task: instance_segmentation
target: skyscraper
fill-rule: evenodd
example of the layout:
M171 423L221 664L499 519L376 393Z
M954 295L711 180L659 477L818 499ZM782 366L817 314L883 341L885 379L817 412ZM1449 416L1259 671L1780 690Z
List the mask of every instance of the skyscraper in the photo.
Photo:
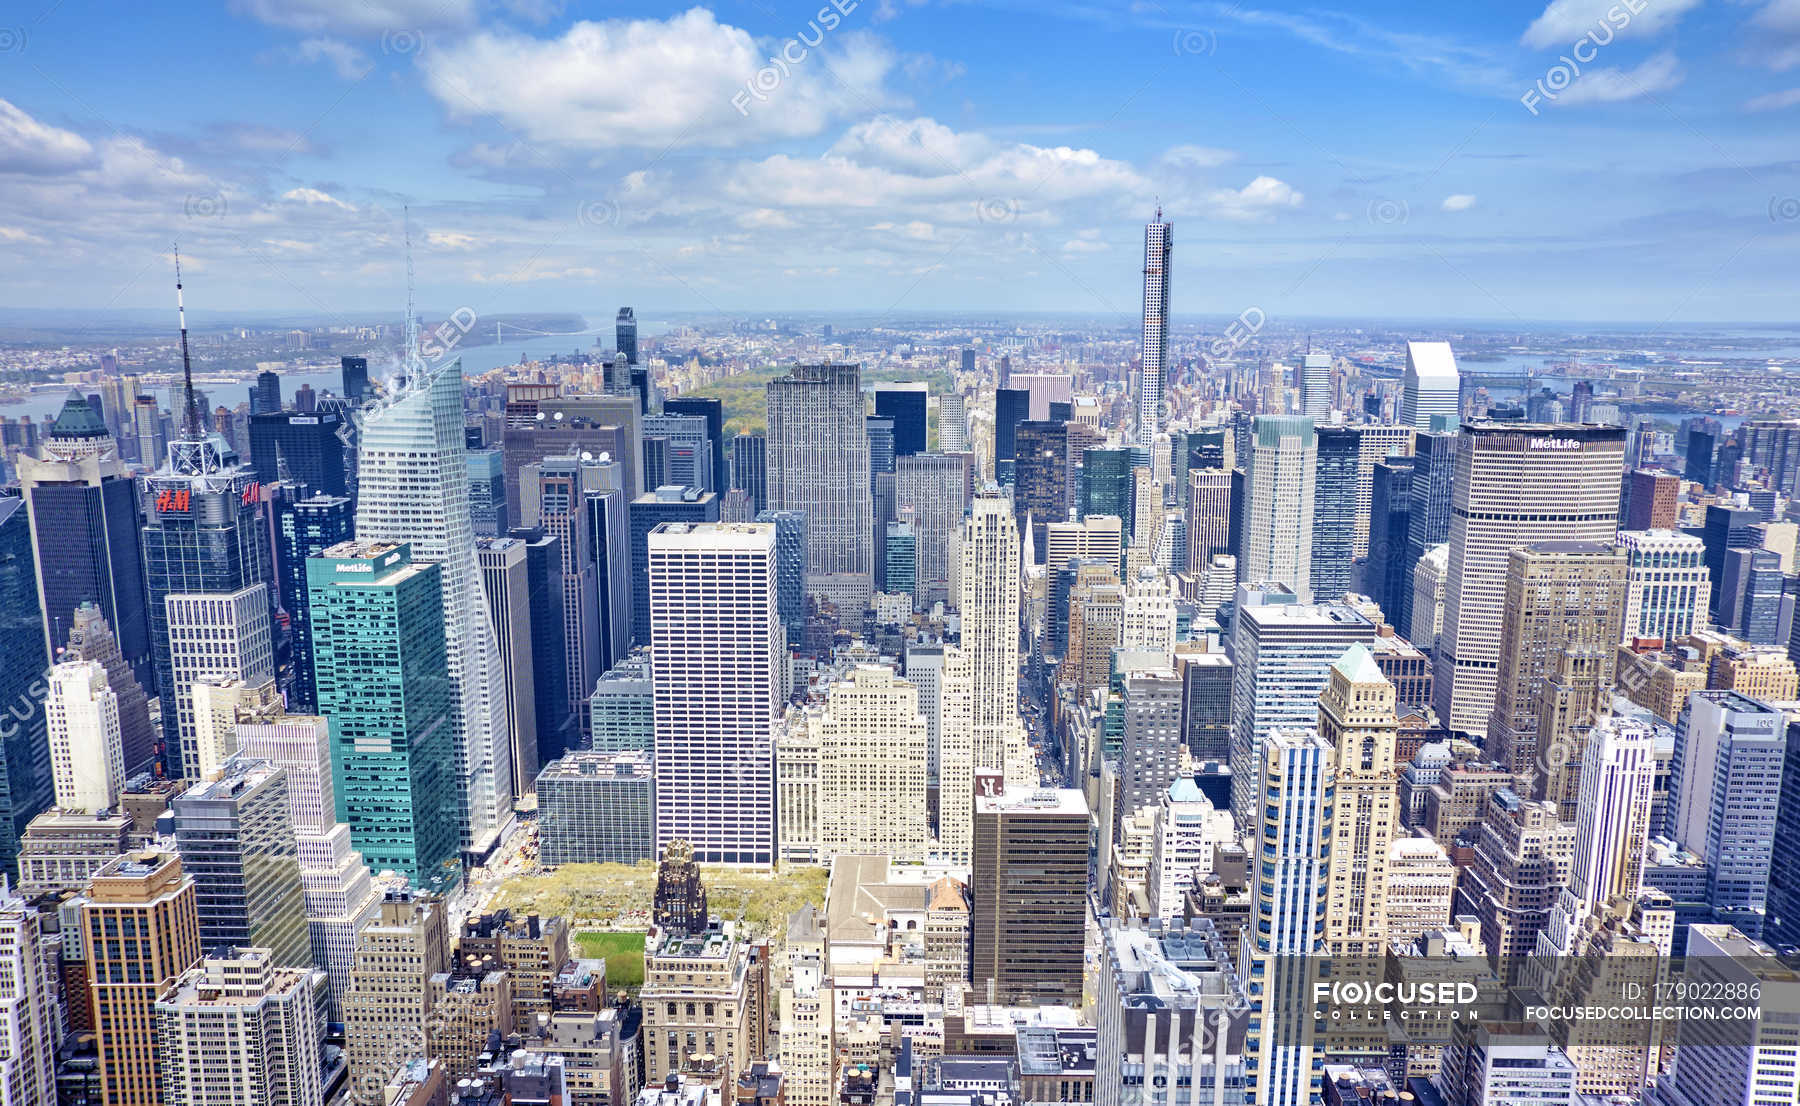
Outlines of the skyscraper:
M968 488L971 478L972 456L965 453L922 453L899 458L896 467L896 512L910 511L917 541L915 609L926 610L935 602L951 602L957 556L955 550L959 532L968 503Z
M1205 570L1215 556L1231 553L1230 542L1232 523L1231 473L1221 469L1190 469L1188 473L1188 571L1197 575Z
M58 664L50 670L44 706L57 807L63 811L94 813L114 807L125 784L125 769L120 736L118 698L109 686L106 670L96 661L77 661Z
M1079 1004L1082 999L1088 870L1088 808L1081 791L1032 788L1011 789L974 798L970 921L973 929L971 976L979 995L992 988L998 1001L1008 1005Z
M529 793L538 775L539 739L537 734L532 612L530 598L531 580L526 543L513 537L478 541L477 558L490 620L495 628L505 682L512 773L523 793Z
M615 351L624 356L628 365L639 365L638 340L638 332L633 307L623 306L618 309L615 326Z
M1168 356L1169 268L1172 249L1172 224L1163 221L1160 205L1152 221L1146 225L1144 240L1144 283L1140 373L1135 425L1137 444L1147 447L1166 426L1166 365Z
M1317 419L1329 415L1333 407L1332 357L1326 353L1307 352L1303 356L1302 366L1299 371L1300 405L1300 414Z
M1708 896L1714 921L1734 926L1747 935L1760 938L1769 905L1770 886L1785 757L1791 736L1781 711L1735 691L1693 692L1677 724L1670 774L1667 835L1703 859L1708 872Z
M81 910L80 941L86 958L89 1007L94 1013L103 1099L110 1106L163 1106L158 1063L159 1047L153 1010L156 1002L182 973L199 961L202 949L193 881L184 875L180 858L172 853L146 852L121 856L96 871Z
M940 802L940 841L947 855L966 858L969 845L969 818L977 774L1005 772L1010 754L1024 741L1018 710L1020 606L1020 535L1008 502L996 488L977 495L961 535L958 608L962 617L961 647L946 656Z
M161 1045L161 1078L164 1095L170 1106L216 1102L313 1106L322 1101L324 1023L314 995L315 975L309 966L285 966L266 948L217 949L179 977L154 1005L156 1035Z
M0 1029L8 1042L4 1079L7 1096L18 1103L53 1103L58 1099L55 1083L57 1045L63 1014L54 966L46 963L50 937L45 914L21 896L9 890L0 896ZM62 930L64 956L74 960L69 951L79 936L70 925ZM86 995L69 995L71 1005L83 1006Z
M1310 571L1314 536L1316 436L1312 420L1304 417L1256 416L1245 478L1246 495L1239 567L1239 580L1250 584L1271 581L1285 584L1304 601L1312 595Z
M169 668L176 714L164 716L165 743L172 737L179 741L181 779L202 779L218 769L233 750L199 740L194 707L194 683L204 677L224 677L254 684L274 676L272 633L269 615L268 585L260 582L234 591L192 594L172 593L165 596Z
M0 866L12 871L20 834L31 819L49 807L54 797L45 731L46 719L35 689L48 661L27 503L20 498L0 498L0 702L13 704L9 716L0 723L0 784ZM136 691L136 683L121 667L124 678Z
M639 646L651 645L652 625L647 581L649 568L648 535L659 525L670 522L699 523L719 521L719 500L714 493L676 486L663 486L641 496L631 503L628 514L632 589L632 641ZM573 588L576 582L565 580L565 589Z
M1316 429L1316 450L1314 470L1314 500L1309 577L1312 594L1321 601L1339 602L1352 589L1355 528L1357 513L1357 485L1361 430L1345 426L1321 426Z
M1040 556L1045 548L1044 528L1047 523L1068 520L1071 504L1066 422L1026 421L1018 425L1015 438L1014 512L1022 534L1030 519L1033 546Z
M284 482L303 486L309 495L347 495L348 488L341 420L335 412L328 411L306 414L278 409L256 413L250 418L249 439L251 463L258 480L264 484Z
M767 384L767 416L768 508L807 512L807 594L832 601L847 615L857 615L866 607L873 588L873 511L868 450L859 364L796 365L790 374Z
M117 700L121 740L126 778L148 768L156 754L156 731L150 716L148 696L133 676L108 625L95 604L84 604L76 609L66 648L59 656L65 662L84 660L101 664L107 673L108 683Z
M941 452L948 453L966 452L969 448L966 406L966 398L959 392L945 392L939 396L938 447Z
M1401 599L1396 625L1405 629L1413 624L1412 596L1415 582L1415 567L1428 551L1449 541L1457 434L1438 431L1416 434L1408 506L1408 534L1404 554Z
M308 560L314 626L319 710L330 719L333 739L332 767L338 820L350 824L353 842L374 869L395 868L419 887L433 887L455 877L460 803L454 766L454 685L448 673L440 564L413 561L409 545L345 543Z
M429 1047L428 1024L434 1007L428 981L450 968L450 945L445 903L435 896L403 891L389 891L381 903L379 916L358 933L349 989L342 1001L351 1084L369 1101L380 1101L382 1090L402 1064L425 1056Z
M670 523L648 534L650 618L658 790L656 817L659 848L676 839L689 841L703 863L769 866L775 859L774 730L785 695L785 636L777 604L775 527L767 524Z
M1162 654L1150 665L1123 667L1119 681L1123 719L1118 792L1114 813L1114 828L1142 810L1155 808L1177 776L1184 742L1181 727L1183 700L1182 680Z
M766 439L762 433L742 433L733 437L730 451L731 469L730 488L743 490L749 493L754 512L759 513L767 508L766 457Z
M521 542L525 547L532 642L532 672L563 672L565 661L565 638L562 630L563 594L561 542L540 528L513 528L508 537ZM538 762L544 765L575 746L579 737L575 713L568 698L564 681L552 679L533 679L535 721L538 737Z
M255 947L270 950L272 962L288 968L311 968L313 960L301 874L285 769L264 761L236 757L227 762L220 777L196 783L171 803L176 843L184 870L193 881L201 939L206 948Z
M1403 593L1407 590L1405 553L1410 527L1410 489L1414 472L1414 458L1394 457L1376 463L1373 476L1368 556L1362 567L1362 591L1375 599L1390 624L1400 626L1404 605Z
M366 357L354 356L342 356L340 361L342 393L354 404L360 404L369 391L368 363Z
M135 482L119 458L115 444L84 398L73 393L50 429L39 458L22 452L17 459L18 474L29 517L43 638L53 650L67 639L77 607L94 602L113 629L123 656L141 685L153 692L155 684ZM160 453L147 458L146 464L160 464Z
M1639 717L1610 716L1599 721L1589 733L1582 753L1571 873L1538 944L1538 951L1565 955L1578 950L1578 931L1585 920L1616 900L1635 901L1641 888L1646 842L1651 832L1650 811L1656 774L1655 729ZM1773 810L1765 828L1773 830ZM1780 750L1775 750L1775 762L1779 766ZM1761 869L1766 882L1767 864Z
M292 677L287 691L290 704L298 711L312 711L317 707L306 559L353 537L354 506L348 497L322 495L296 501L285 496L276 500L276 568L281 609L286 613Z
M463 801L458 824L463 847L485 852L511 817L514 782L510 777L504 684L496 640L481 593L468 502L460 360L436 367L414 366L404 387L365 416L361 429L356 533L361 543L409 543L411 559L439 564L438 581L443 591L441 615L451 683L455 778L452 791Z
M1704 541L1694 535L1671 530L1622 530L1618 536L1619 547L1627 557L1629 568L1623 638L1660 638L1666 643L1675 642L1704 627L1710 603L1711 582L1705 567Z
M643 477L643 417L636 394L561 395L558 384L509 383L502 436L509 519L522 519L519 491L521 467L552 456L578 456L585 454L618 462L623 470L621 481L629 500L649 489Z
M165 734L164 756L171 775L197 775L198 765L187 763L187 751L175 742L189 735L172 731L168 724L181 721L188 695L174 666L170 618L171 610L194 611L188 603L178 608L166 602L169 596L229 596L272 583L271 548L253 471L243 465L221 436L214 434L170 443L167 465L144 481L149 518L142 531L148 613ZM268 619L266 610L259 630L248 621L239 624L267 647ZM187 643L196 644L198 627L189 622ZM257 593L266 607L272 603L267 586Z
M1576 541L1611 543L1615 537L1625 433L1622 428L1485 422L1463 426L1458 440L1443 633L1438 642L1434 705L1441 720L1452 729L1482 732L1494 705L1500 656L1507 558L1512 548L1531 542Z
M677 397L664 400L663 415L698 417L704 419L706 437L711 446L710 457L712 468L711 483L706 486L721 495L731 486L729 468L723 432L723 408L721 399L701 397Z
M477 537L488 538L503 536L511 527L504 477L504 455L500 449L471 449L465 454L469 473L471 522Z
M927 443L927 412L929 397L929 385L923 381L879 384L875 390L875 415L894 419L895 430L895 454L901 458L926 451Z
M1403 378L1400 423L1421 431L1432 430L1431 419L1435 414L1455 419L1460 417L1460 377L1450 345L1446 342L1410 341L1407 345L1407 363Z
M1350 647L1331 667L1328 684L1319 699L1319 736L1333 748L1335 787L1328 860L1330 880L1325 918L1325 945L1333 956L1379 957L1388 947L1385 905L1388 857L1399 826L1395 747L1397 728L1394 687L1382 673L1369 649L1360 643Z
M1029 418L1030 396L1029 391L1001 386L995 390L993 477L998 483L1009 485L1013 482L1017 426Z
M557 456L523 466L520 471L520 499L524 525L540 527L557 539L562 554L564 659L565 694L571 703L579 703L591 689L596 678L605 668L600 661L599 596L594 545L591 541L590 494L605 491L605 474L600 463L575 456ZM545 673L542 678L554 678L556 674Z

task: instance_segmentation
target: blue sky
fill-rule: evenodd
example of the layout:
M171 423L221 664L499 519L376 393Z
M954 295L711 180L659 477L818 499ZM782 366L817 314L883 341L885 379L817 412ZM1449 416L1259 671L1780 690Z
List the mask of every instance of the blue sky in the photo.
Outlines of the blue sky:
M429 310L606 312L628 301L645 314L686 310L1137 311L1142 224L1159 198L1175 229L1173 305L1181 313L1539 320L1789 321L1800 284L1800 0L1586 0L1480 5L1364 3L1349 8L1169 0L1118 3L1004 0L762 0L688 8L519 0L234 0L221 6L18 0L0 18L0 306L156 308L167 300L169 242L180 240L194 308L365 314L404 299L402 206L410 204L419 300Z

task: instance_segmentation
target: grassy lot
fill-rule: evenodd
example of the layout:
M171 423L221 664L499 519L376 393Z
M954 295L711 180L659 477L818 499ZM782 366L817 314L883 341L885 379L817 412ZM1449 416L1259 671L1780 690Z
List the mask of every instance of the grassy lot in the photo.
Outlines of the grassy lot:
M519 912L570 917L579 929L648 930L657 868L647 861L636 865L567 864L550 873L514 877L503 884L489 909L506 908ZM828 872L825 868L787 868L777 873L710 868L702 870L711 913L728 920L742 916L751 932L780 940L788 915L808 901L822 909Z
M606 932L589 931L575 934L575 939L580 955L587 959L605 959L607 984L609 989L623 988L635 993L643 983L645 935L638 933Z

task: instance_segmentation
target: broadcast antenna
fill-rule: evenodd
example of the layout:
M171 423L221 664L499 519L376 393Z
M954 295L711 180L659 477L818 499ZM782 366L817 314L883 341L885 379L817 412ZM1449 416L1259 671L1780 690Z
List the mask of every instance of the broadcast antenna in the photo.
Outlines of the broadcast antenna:
M407 299L405 329L405 363L409 383L413 381L421 368L420 362L417 323L414 307L414 271L410 237L410 209L408 205L404 209L404 235L406 260Z
M186 436L191 440L198 440L200 434L199 415L192 379L187 327L185 321L185 312L178 243L173 248L176 282L178 313L183 371L185 407L184 419Z

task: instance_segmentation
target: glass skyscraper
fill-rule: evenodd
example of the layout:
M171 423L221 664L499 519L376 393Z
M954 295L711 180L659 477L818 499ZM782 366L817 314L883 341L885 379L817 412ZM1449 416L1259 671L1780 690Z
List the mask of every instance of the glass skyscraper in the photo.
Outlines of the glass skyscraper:
M53 790L41 694L36 693L48 661L38 597L29 522L22 498L0 498L0 759L0 866L15 876L19 836L30 819L53 804Z
M455 882L462 803L455 775L454 687L448 669L440 564L413 561L410 545L345 543L307 561L315 646L315 668L320 712L330 719L337 819L350 825L353 843L374 871L390 867L407 875L417 887L432 889Z
M1316 430L1316 450L1310 579L1313 597L1322 602L1340 602L1353 585L1352 570L1358 484L1358 468L1361 433L1353 427L1319 426Z
M291 675L288 690L288 704L297 713L313 713L318 709L314 682L313 647L306 560L328 548L353 538L353 504L347 497L319 495L303 500L279 499L276 504L276 514L279 602L288 617Z

